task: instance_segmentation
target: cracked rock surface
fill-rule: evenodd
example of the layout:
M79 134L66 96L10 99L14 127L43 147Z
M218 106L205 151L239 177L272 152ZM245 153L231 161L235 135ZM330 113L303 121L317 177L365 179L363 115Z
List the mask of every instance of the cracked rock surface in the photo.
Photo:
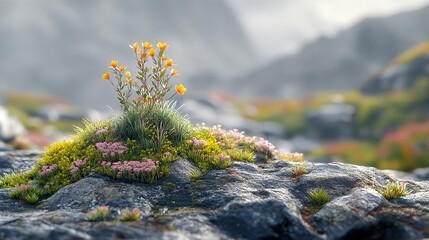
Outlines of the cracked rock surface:
M227 169L211 171L198 180L191 181L190 175L195 169L194 165L185 159L180 159L171 166L170 175L165 179L153 185L115 181L105 177L93 174L60 190L37 205L29 205L8 198L11 189L0 189L0 239L207 239L407 239L419 239L429 237L429 182L420 177L425 170L420 170L416 176L392 171L381 171L374 168L338 163L293 163L277 160L267 163L256 164L237 162ZM27 169L35 163L36 153L10 152L0 155L0 174ZM393 179L407 183L408 196L387 201L378 191ZM307 197L307 190L319 187L325 189L332 200L319 209L312 208ZM89 222L84 215L87 211L101 205L109 205L113 213L103 221ZM119 209L136 207L142 210L142 218L135 222L121 222L117 220ZM298 177L292 177L293 167L299 164L304 165L309 169L309 173Z

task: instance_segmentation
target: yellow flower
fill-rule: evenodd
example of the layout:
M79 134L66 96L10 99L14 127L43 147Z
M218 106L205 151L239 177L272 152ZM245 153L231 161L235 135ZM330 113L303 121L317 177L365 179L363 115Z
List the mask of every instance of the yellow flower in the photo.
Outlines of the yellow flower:
M106 71L102 76L103 79L106 80L110 80L110 75L109 71Z
M164 65L165 68L170 67L173 65L173 61L174 60L170 59L169 60L168 59Z
M126 83L132 84L133 83L133 79L131 78L127 78L123 81Z
M143 45L144 49L148 49L152 48L152 45L148 42L144 42Z
M127 71L125 74L126 77L129 78L131 77L131 75L130 71Z
M161 57L162 60L166 60L167 59L165 55L163 53Z
M116 68L118 63L118 61L116 60L112 60L110 66L114 68Z
M121 65L119 68L120 71L123 71L127 68L125 66Z
M182 85L184 84L179 84L181 85L176 86L178 85L175 86L176 90L177 93L181 95L182 95L186 92L186 88Z
M159 42L158 41L157 46L160 50L166 50L164 49L168 48L168 44L167 43L163 43Z
M171 72L171 76L179 76L180 75L177 71L176 69L172 69Z
M134 42L132 46L135 52L136 52L140 51L139 46L137 42Z
M148 53L149 56L154 57L155 53L155 49L151 48Z

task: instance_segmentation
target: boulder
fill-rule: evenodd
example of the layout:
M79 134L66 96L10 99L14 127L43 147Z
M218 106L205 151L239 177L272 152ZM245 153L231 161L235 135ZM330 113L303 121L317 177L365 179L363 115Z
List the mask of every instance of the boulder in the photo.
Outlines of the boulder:
M191 175L196 169L192 163L185 159L180 159L171 165L170 176L154 184L123 182L93 174L63 188L37 205L30 205L9 199L8 195L11 189L0 189L0 239L214 239L406 239L419 239L429 237L427 230L429 226L429 181L399 180L407 184L407 196L387 201L378 191L395 178L392 172L384 172L374 168L338 163L294 163L278 160L258 164L234 162L230 168L223 170L213 170L198 179L191 179ZM332 200L319 208L312 207L308 198L307 191L316 187L324 188ZM111 209L111 215L103 221L90 221L86 219L87 211L101 205L108 205ZM15 163L27 158L16 153L4 157L6 164L0 165L0 171L18 170L20 166L26 169L28 165ZM121 209L136 207L142 210L142 218L135 222L125 222L117 221ZM296 165L304 165L310 172L295 178L291 172Z

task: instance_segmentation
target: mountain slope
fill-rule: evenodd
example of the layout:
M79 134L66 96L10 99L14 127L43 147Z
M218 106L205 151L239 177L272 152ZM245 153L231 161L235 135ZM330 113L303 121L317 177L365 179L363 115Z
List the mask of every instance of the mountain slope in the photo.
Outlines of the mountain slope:
M54 1L50 0L32 1L28 0L18 1L7 0L2 2L0 29L2 35L0 49L0 78L1 90L35 91L61 96L72 102L87 106L102 106L114 104L113 90L101 82L101 73L105 71L112 57L130 66L134 66L132 52L127 45L135 41L164 41L171 44L166 56L173 57L185 81L193 74L201 74L207 72L214 72L218 74L229 75L246 67L252 56L252 51L246 37L233 13L225 2L213 0L204 1L192 0L173 1L161 0L154 1L146 0L108 1L102 0L86 1L82 0L72 1Z
M235 88L240 87L240 91L236 93L244 96L257 95L271 97L289 98L298 96L304 93L323 90L328 91L337 91L353 89L361 85L364 80L372 73L383 66L395 56L410 47L429 38L429 29L427 25L429 18L429 6L418 10L403 13L388 17L367 19L349 29L340 32L335 36L331 38L324 37L308 44L298 54L276 60L253 71L233 81Z

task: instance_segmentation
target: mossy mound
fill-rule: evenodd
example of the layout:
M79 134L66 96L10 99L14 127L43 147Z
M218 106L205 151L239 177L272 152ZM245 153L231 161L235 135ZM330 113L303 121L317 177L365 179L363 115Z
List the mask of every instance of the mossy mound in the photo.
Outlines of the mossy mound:
M301 161L303 156L287 154L276 151L273 145L263 138L245 136L243 132L236 130L225 130L218 126L209 128L202 125L192 126L186 118L179 111L174 104L163 104L150 109L142 108L141 112L133 111L127 111L121 116L112 117L100 122L94 122L84 121L86 128L77 128L77 133L68 140L57 142L48 147L33 169L26 172L7 175L0 179L1 188L16 187L11 193L11 197L31 203L36 203L41 199L49 196L65 186L86 177L89 173L93 172L123 181L134 181L146 183L152 183L168 175L170 164L180 158L188 158L201 170L194 174L196 178L206 173L212 169L223 169L229 167L233 161L254 162L257 155L263 155L270 159L277 157L288 160Z

